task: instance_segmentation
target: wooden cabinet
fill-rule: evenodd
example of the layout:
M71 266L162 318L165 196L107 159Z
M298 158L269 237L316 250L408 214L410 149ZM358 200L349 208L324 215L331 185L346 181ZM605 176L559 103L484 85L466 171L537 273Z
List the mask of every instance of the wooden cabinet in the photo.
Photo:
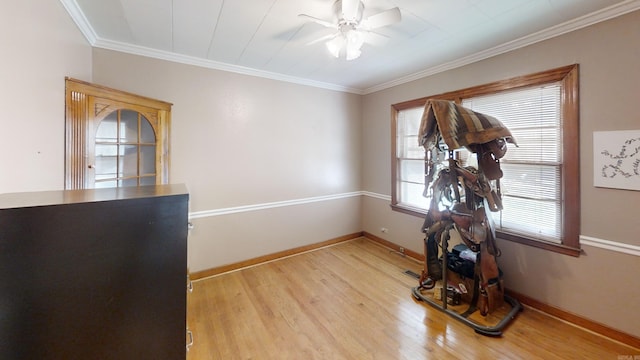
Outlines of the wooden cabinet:
M162 101L66 77L65 133L66 153L65 164L65 189L98 188L166 184L169 180L169 135L172 104Z
M188 194L183 185L152 186L7 194L0 194L0 359L185 359L186 302L185 281L187 270Z

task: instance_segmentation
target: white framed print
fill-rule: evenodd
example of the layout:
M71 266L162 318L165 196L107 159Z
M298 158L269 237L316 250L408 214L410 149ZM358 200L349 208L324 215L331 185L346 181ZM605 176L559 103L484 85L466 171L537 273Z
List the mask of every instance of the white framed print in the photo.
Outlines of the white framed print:
M594 163L594 186L620 189L635 190L640 190L640 130L625 130L623 131L597 131L593 133Z

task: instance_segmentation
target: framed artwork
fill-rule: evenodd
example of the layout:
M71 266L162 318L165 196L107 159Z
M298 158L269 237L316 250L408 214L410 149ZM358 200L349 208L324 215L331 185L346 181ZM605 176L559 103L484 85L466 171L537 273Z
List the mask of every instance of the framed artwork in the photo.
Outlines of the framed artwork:
M594 186L620 189L635 190L640 190L640 130L626 130L624 131L598 131L593 133L594 161Z

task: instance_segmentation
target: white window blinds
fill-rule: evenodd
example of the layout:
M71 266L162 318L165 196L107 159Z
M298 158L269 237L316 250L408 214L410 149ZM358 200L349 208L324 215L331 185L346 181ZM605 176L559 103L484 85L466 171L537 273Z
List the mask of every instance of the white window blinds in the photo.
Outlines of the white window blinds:
M555 83L548 85L522 89L466 99L463 100L462 105L475 111L496 117L509 128L517 141L518 147L510 146L501 164L505 176L501 180L504 210L494 216L498 230L525 235L542 240L561 243L562 229L562 196L561 192L562 136L561 83Z
M428 209L428 199L423 197L424 187L424 156L425 158L424 148L418 145L418 135L420 123L423 111L423 106L399 111L397 115L396 148L397 173L398 201L400 204L421 209Z

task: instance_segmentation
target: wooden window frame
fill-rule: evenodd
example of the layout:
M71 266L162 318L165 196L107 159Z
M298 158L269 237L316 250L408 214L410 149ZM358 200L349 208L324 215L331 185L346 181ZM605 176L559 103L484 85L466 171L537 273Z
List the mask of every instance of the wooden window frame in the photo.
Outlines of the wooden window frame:
M169 153L171 110L172 104L162 101L106 87L67 77L65 81L65 91L66 95L65 108L65 189L82 189L91 187L86 174L93 164L88 161L93 155L93 140L97 128L95 123L97 119L103 118L109 112L121 109L129 109L143 114L152 126L156 137L156 184L168 184L170 160Z
M391 129L392 197L391 208L396 211L420 217L425 217L426 210L404 206L398 203L399 186L398 179L398 164L396 158L396 145L397 115L399 111L426 105L427 100L433 98L454 101L461 104L462 99L557 82L562 83L562 138L561 193L561 206L562 210L561 221L562 234L560 244L527 237L522 235L498 230L496 232L499 238L576 257L581 254L579 239L580 213L579 135L579 64L573 64L567 66L463 89L425 97L391 105Z

